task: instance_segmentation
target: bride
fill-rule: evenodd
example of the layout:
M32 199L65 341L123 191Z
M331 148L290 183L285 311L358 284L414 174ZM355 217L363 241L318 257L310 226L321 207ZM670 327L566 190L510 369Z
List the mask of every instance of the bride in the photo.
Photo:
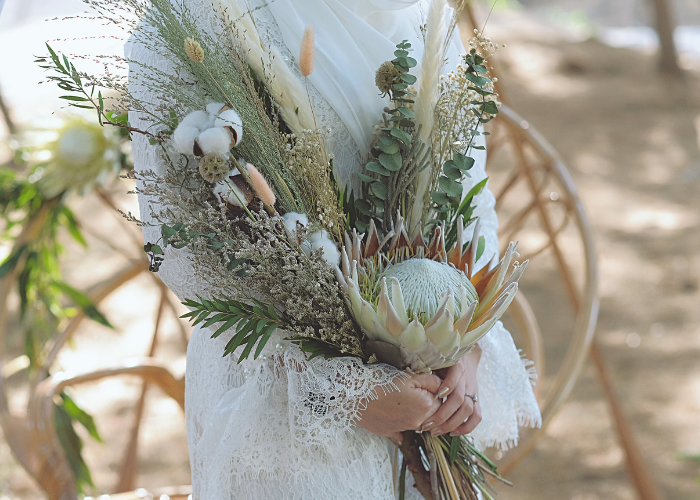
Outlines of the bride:
M521 359L510 335L499 322L472 353L448 370L405 378L389 365L364 365L355 358L309 359L281 333L269 341L261 357L237 363L221 355L230 335L211 340L211 331L196 327L187 350L186 415L194 499L200 500L267 499L394 499L397 495L399 453L396 443L404 430L424 430L436 434L471 435L478 449L516 445L519 425L540 425L539 409L533 395L527 362ZM383 107L374 84L374 72L402 40L410 40L417 61L423 60L423 41L420 28L429 6L417 0L184 0L184 5L198 16L199 29L209 30L216 12L233 6L246 12L265 47L275 47L300 78L296 55L306 26L315 28L314 72L307 78L310 97L319 129L328 130L336 175L341 183L359 193L358 173ZM167 257L158 275L182 300L202 291L184 251L165 250ZM127 46L127 57L141 64L132 65L130 90L137 99L154 103L155 97L138 84L140 73L151 67L176 73L170 61L135 41ZM476 268L487 265L497 251L497 223L492 192L487 189L475 200L487 246ZM165 167L144 137L133 137L136 170L162 172ZM485 154L478 159L468 183L472 185L484 179ZM456 35L448 51L448 66L456 66L460 48ZM134 127L145 129L150 125L146 117L133 113L129 117ZM156 241L158 227L144 226L145 241ZM143 196L140 200L141 217L148 223L151 210ZM416 489L408 488L407 498L420 498Z

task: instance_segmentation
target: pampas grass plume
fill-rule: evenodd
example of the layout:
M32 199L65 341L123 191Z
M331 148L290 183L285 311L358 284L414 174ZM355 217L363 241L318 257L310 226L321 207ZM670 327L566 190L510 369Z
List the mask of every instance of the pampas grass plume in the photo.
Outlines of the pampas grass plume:
M299 61L299 64L301 72L304 77L308 77L313 71L314 43L314 32L312 27L308 26L305 30L302 37Z
M262 175L252 164L248 163L246 166L249 175L251 186L260 200L266 205L270 206L274 206L276 199L275 195Z

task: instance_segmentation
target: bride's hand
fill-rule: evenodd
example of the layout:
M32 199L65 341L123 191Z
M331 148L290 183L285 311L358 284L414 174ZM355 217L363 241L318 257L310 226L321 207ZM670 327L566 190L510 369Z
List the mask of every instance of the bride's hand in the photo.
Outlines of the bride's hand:
M453 436L467 434L473 431L481 421L481 408L479 402L475 403L467 394L478 395L478 387L476 375L481 353L481 348L477 345L468 355L464 357L456 364L448 369L439 370L437 373L444 379L438 391L438 396L447 398L438 411L422 425L422 430L431 432L433 436L449 433Z
M407 430L418 430L424 422L436 413L441 403L436 395L442 382L440 378L433 374L414 375L409 378L399 377L394 381L400 390L396 390L385 393L379 389L376 400L368 400L366 409L362 413L358 424L363 428L377 435L388 437L396 442L401 443L401 432Z

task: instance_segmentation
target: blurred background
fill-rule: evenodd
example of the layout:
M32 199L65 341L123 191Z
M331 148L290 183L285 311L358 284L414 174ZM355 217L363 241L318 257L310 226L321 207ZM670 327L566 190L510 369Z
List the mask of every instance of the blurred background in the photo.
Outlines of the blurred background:
M515 488L498 487L498 498L524 500L700 500L700 115L700 3L694 0L498 0L489 16L491 4L474 1L474 16L493 40L504 45L493 59L504 102L519 115L517 123L526 133L549 142L570 174L593 232L562 230L564 249L576 280L586 282L584 248L587 237L596 245L600 309L595 328L598 365L587 359L569 397L559 406L531 452L508 474ZM65 389L55 386L62 372L86 373L122 364L131 358L150 355L178 379L184 374L188 328L176 319L182 307L149 272L138 229L115 210L139 214L131 180L117 177L131 167L127 135L97 127L94 112L66 107L65 94L46 78L33 56L48 56L46 41L65 54L90 54L82 59L71 59L81 72L102 72L103 56L122 55L124 32L97 20L73 18L87 10L81 0L6 0L0 15L0 272L0 309L1 411L5 439L0 440L0 500L46 498L30 472L39 433L23 438L22 424L49 408L54 411L53 421L83 493L89 495L190 483L183 415L176 400L138 378L108 378ZM546 260L548 249L527 273L523 289L542 330L544 374L538 382L545 394L555 385L578 317L563 300L562 284ZM61 158L75 149L77 143L93 176L89 179L60 176ZM507 186L510 154L491 170L493 192ZM551 202L572 194L571 188L545 188ZM526 226L519 235L525 246L537 243L537 234ZM519 210L504 202L501 228Z

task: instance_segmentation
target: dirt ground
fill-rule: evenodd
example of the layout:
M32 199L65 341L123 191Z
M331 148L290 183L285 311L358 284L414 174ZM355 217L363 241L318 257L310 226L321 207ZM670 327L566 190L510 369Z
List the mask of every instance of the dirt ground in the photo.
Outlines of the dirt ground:
M661 497L667 500L700 500L699 465L680 456L700 453L700 197L700 75L689 62L685 81L676 83L657 74L655 56L633 50L609 48L594 40L574 40L570 34L510 15L501 15L490 22L488 33L506 46L498 55L507 102L546 137L569 167L592 224L599 258L601 308L596 335L613 378L615 389ZM625 460L594 368L588 361L574 390L534 449L509 477L515 488L498 488L498 498L505 500L630 500L637 497L626 473ZM107 316L120 316L118 333L91 326L83 328L60 364L85 370L110 364L110 359L140 355L147 351L158 291L147 277L140 277L106 302ZM139 384L113 380L79 390L75 397L94 413L107 445L87 441L86 453L100 491L112 491ZM183 416L175 404L151 389L141 440L139 485L187 484L189 478ZM543 327L548 367L557 368L567 340L557 333L561 320L545 275L534 275L523 285ZM0 500L41 498L40 492L11 458L4 442L0 442ZM184 352L173 320L166 321L162 348L158 353L181 373L184 369ZM78 280L84 279L85 260L72 259L66 271ZM115 269L120 263L93 255L91 261ZM550 375L540 382L547 388ZM126 205L134 200L122 197Z

